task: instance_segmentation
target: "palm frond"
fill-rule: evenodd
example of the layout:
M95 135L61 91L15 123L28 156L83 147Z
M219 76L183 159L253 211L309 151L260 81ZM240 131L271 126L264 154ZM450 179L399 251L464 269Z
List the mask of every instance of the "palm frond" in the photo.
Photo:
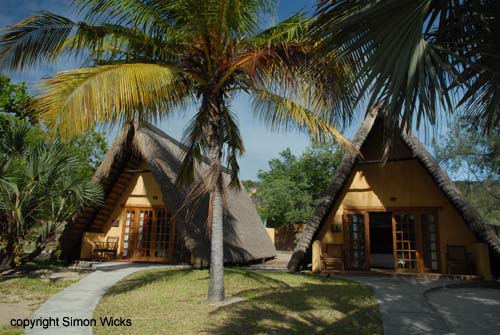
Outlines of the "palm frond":
M102 66L61 72L39 84L39 88L42 95L38 101L38 106L42 112L41 118L47 126L55 130L59 130L62 137L69 137L94 128L97 124L106 122L119 123L130 120L136 115L145 120L155 121L168 115L176 108L180 107L187 103L190 92L189 81L176 70L168 67L154 64L143 64L137 63Z
M256 34L249 39L249 42L258 48L268 47L277 44L281 42L304 41L304 37L308 28L313 21L313 19L308 18L304 13L299 12L263 31Z
M297 101L260 89L252 89L253 106L255 111L265 123L270 125L273 130L286 130L293 127L301 131L307 131L316 141L323 141L331 139L337 142L343 149L352 154L358 154L357 149L330 123L326 121L322 113L314 112L305 107Z
M179 33L173 33L166 37L155 34L149 34L138 29L117 24L103 23L96 25L81 22L77 23L58 15L47 12L42 12L37 16L32 16L14 25L5 28L3 33L0 37L0 64L10 69L18 69L27 68L53 61L63 54L78 56L89 54L87 63L95 64L105 61L118 61L167 62L177 57Z
M238 158L245 152L243 141L239 129L238 123L236 119L236 115L228 108L224 108L223 114L224 134L223 142L226 147L226 160L231 178L229 185L232 189L240 189L239 170Z
M191 184L195 179L196 166L202 162L208 151L207 133L206 129L210 122L210 111L206 108L200 108L199 112L193 117L184 131L183 139L182 141L187 147L182 158L182 163L177 180L177 184L181 186L186 186Z
M364 96L371 96L368 109L380 101L385 102L389 127L397 128L401 120L408 130L416 120L417 128L423 121L434 125L437 121L436 109L451 112L466 101L469 111L481 106L481 115L486 116L499 112L493 107L496 95L478 93L480 104L473 97L478 86L486 83L485 79L488 75L490 80L497 81L494 77L500 74L495 64L500 57L500 46L497 42L500 3L494 1L478 2L474 1L430 0L393 0L377 1L373 0L339 1L318 1L317 18L313 28L313 37L319 41L317 49L319 57L330 57L333 63L341 61L347 56L355 60L353 87L356 89L359 101ZM480 73L483 78L477 82Z
M179 17L184 19L190 23L191 27L201 33L217 32L221 36L231 37L248 35L246 36L251 36L257 33L261 28L264 19L268 18L275 13L276 5L275 1L269 0L207 0L203 1L191 0L179 0L168 3L167 7L172 8L172 12L176 12Z
M0 67L7 69L18 69L31 67L35 65L52 61L59 56L62 46L72 31L78 24L67 18L48 12L44 11L35 16L29 17L13 25L3 28L0 37Z
M112 23L124 26L132 26L142 31L151 34L160 34L169 29L175 23L171 19L171 14L165 10L166 7L163 1L127 0L73 0L74 4L79 8L79 12L84 14L84 20L87 22Z

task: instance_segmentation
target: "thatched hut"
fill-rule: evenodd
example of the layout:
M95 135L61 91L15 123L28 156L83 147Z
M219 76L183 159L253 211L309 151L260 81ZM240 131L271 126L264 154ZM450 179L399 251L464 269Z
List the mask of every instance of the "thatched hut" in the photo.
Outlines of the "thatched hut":
M474 274L489 278L495 254L500 256L500 238L494 227L486 223L477 212L466 200L447 175L416 137L402 130L394 141L388 154L383 143L384 133L383 120L377 107L367 115L352 142L360 150L361 155L346 154L334 176L330 186L316 209L313 217L304 230L288 265L290 271L296 271L310 264L314 272L351 270L358 271L383 270L393 272L463 274Z
M184 151L183 145L157 128L149 124L138 126L128 123L117 137L94 176L94 180L103 186L105 193L105 199L102 206L87 208L78 215L66 227L60 239L63 257L71 259L89 259L109 255L105 248L112 249L112 258L132 261L171 262L186 261L198 267L209 265L210 243L207 221L209 195L205 195L197 201L185 203L189 189L180 189L175 185ZM246 263L269 259L276 255L275 249L250 198L242 187L241 191L228 190L225 205L224 230L224 258L226 263ZM196 179L203 178L209 166L203 162L196 170ZM229 183L229 176L225 171L224 180Z

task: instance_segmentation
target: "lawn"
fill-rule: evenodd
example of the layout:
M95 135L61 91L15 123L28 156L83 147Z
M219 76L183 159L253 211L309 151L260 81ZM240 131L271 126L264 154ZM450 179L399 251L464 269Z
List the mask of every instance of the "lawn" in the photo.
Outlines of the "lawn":
M339 279L286 273L256 272L232 268L226 270L225 283L227 296L245 298L245 301L221 307L210 305L206 302L206 296L208 284L208 272L204 270L153 270L134 274L117 283L102 299L94 313L95 318L104 317L129 318L133 321L131 327L106 327L98 326L94 328L94 334L292 334L382 334L381 316L372 290L363 285Z
M10 319L15 318L29 318L36 309L51 296L68 286L78 281L82 274L67 270L62 266L47 264L30 263L15 271L12 275L4 276L0 276L0 335L16 335L22 333L22 328L14 328L10 326Z

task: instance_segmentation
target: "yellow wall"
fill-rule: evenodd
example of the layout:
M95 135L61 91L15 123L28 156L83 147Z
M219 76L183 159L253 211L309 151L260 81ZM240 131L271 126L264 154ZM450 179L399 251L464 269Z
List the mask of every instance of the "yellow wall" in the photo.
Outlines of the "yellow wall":
M150 172L145 173L139 173L134 176L126 190L115 205L111 215L106 223L103 234L85 232L82 238L81 259L91 259L94 246L96 241L105 241L107 237L116 236L120 237L118 250L119 258L122 251L122 239L121 237L124 220L123 213L124 207L145 207L164 206L163 197L159 186ZM150 168L144 161L138 169L143 170ZM111 227L113 220L119 220L119 227Z
M421 164L416 160L404 160L406 161L390 162L383 166L375 164L358 165L351 177L339 201L334 207L318 236L324 251L326 243L343 243L343 237L342 232L332 233L331 224L342 224L342 216L345 208L350 209L373 207L382 209L392 207L441 207L438 211L438 222L441 263L441 272L446 273L445 255L447 244L466 245L469 252L473 251L472 245L478 242L472 232ZM319 253L313 250L313 264L318 264ZM316 266L312 271L320 271Z
M266 231L273 243L274 245L275 241L275 229L273 228L267 228L266 226Z

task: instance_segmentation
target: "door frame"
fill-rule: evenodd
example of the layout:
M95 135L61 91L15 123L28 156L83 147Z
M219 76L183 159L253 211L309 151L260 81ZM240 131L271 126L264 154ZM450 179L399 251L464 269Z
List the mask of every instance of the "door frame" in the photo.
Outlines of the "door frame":
M424 261L423 235L421 221L421 215L427 213L433 214L435 220L437 251L437 267L439 272L441 268L441 260L439 238L439 211L443 207L388 207L381 206L377 207L344 207L343 217L343 231L344 248L346 248L346 226L348 222L347 215L351 214L364 215L365 243L366 270L369 271L371 267L370 250L370 227L369 212L390 212L392 218L393 250L394 272L410 272L414 273L433 272L432 269L426 269ZM416 218L415 223L416 252L417 268L414 270L398 269L397 264L396 229L395 214L414 214ZM346 250L344 250L344 255L346 254Z
M152 237L150 242L151 244L150 249L152 253L155 247L156 239L156 226L157 222L156 215L157 211L162 210L169 214L169 210L163 206L148 206L140 205L136 206L132 205L123 206L122 215L122 225L121 234L122 238L120 243L121 247L121 258L131 261L158 262L172 262L174 253L175 231L175 218L171 216L170 223L169 244L168 257L142 256L135 255L138 240L136 238L133 253L130 257L124 258L123 254L125 238L126 216L127 211L135 211L134 220L131 224L137 233L139 226L139 212L149 210L153 211ZM130 242L130 236L129 238L129 244Z

